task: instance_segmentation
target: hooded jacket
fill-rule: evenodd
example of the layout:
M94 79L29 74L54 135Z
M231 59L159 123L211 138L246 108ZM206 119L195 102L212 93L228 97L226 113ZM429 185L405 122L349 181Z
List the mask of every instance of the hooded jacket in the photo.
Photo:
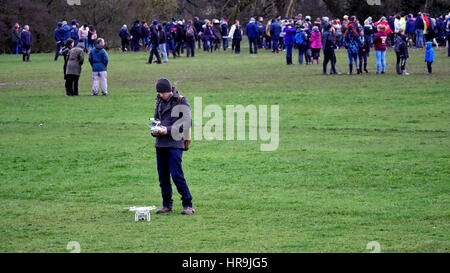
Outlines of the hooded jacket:
M106 51L101 45L96 45L94 49L91 52L89 56L89 61L92 67L94 73L95 72L100 72L107 71L107 66L109 61L109 57Z
M426 42L426 49L425 58L425 62L434 62L434 49L432 47L432 42Z
M320 31L313 31L310 38L310 48L313 49L321 49L322 47L322 40Z

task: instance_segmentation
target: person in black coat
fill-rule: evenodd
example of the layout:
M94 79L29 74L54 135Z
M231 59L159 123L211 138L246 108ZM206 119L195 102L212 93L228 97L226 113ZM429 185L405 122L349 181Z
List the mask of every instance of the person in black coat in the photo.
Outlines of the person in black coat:
M202 30L203 22L199 20L199 17L195 17L194 23L194 27L197 33L197 35L196 40L198 45L197 45L200 50L201 48L201 43L202 45L201 38L200 40Z
M181 55L182 47L182 43L184 42L185 38L185 29L183 25L182 21L178 21L177 25L175 26L176 30L174 34L175 38L174 39L175 43L175 47L176 55L179 57Z
M187 26L186 24L185 43L187 51L187 57L191 57L189 56L195 57L195 43L197 35L197 33L193 25L192 26L192 21L188 21Z
M159 33L157 27L158 23L157 20L154 20L152 25L150 28L150 37L152 46L151 49L149 58L147 64L151 64L153 59L153 55L155 55L157 59L156 63L161 64L161 59L159 53Z
M126 25L123 25L119 33L120 39L121 37L122 51L124 52L128 51L129 41L131 37L131 35L128 30Z
M409 57L407 44L408 38L405 34L404 36L404 30L400 28L398 32L395 36L395 44L394 49L396 53L397 60L396 67L397 74L402 75L408 75L410 74L406 72L406 61L408 57Z
M358 53L359 59L359 69L362 74L362 64L364 60L364 72L368 73L367 66L367 61L369 56L371 43L369 37L365 34L364 30L360 30L360 35L358 38L360 42L359 43L359 49Z
M22 42L23 48L23 62L29 62L30 60L31 49L32 43L32 36L30 31L29 30L29 26L27 25L25 25L23 31L21 32L20 41Z
M326 30L323 35L323 47L324 55L323 70L323 74L326 75L327 73L327 66L328 62L331 62L331 67L330 74L337 74L335 67L335 62L334 51L337 47L335 40L334 33L334 29L331 24L326 25Z
M135 52L139 51L139 43L141 36L141 29L140 22L139 20L135 20L131 29L130 33L132 37L132 48Z

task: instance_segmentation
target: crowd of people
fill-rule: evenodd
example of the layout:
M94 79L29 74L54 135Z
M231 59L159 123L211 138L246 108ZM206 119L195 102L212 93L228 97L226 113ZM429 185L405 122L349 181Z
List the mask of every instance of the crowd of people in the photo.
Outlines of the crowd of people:
M54 36L56 43L56 48L54 61L57 61L59 56L64 56L63 74L65 81L66 96L79 96L78 84L82 69L85 54L89 54L89 62L92 68L92 77L93 81L92 88L92 96L98 96L100 85L102 94L106 96L108 94L107 87L107 68L109 61L109 56L104 48L105 42L103 38L98 38L95 28L91 25L84 24L81 27L74 18L70 27L66 21L58 22L57 27L54 31Z
M124 24L119 32L123 52L130 51L137 52L143 50L149 51L148 64L157 63L167 63L171 54L174 59L184 55L185 50L187 57L195 57L196 48L211 53L216 51L229 49L231 40L231 52L241 54L241 42L245 33L248 38L249 54L256 54L261 50L269 50L274 53L286 52L286 65L293 65L293 51L298 50L298 63L302 65L321 64L321 51L323 51L323 74L340 74L336 69L336 50L344 47L348 54L349 75L353 73L355 67L356 74L368 73L368 61L371 51L375 51L377 74L384 74L386 70L386 50L391 46L396 54L396 73L403 75L409 75L405 68L410 48L426 48L425 59L429 75L431 74L434 57L433 47L447 46L450 58L449 38L450 34L450 15L433 18L428 14L419 12L416 16L409 14L396 14L387 18L383 16L376 22L370 17L360 22L356 16L345 16L341 19L318 18L313 22L310 16L299 14L295 17L282 19L280 15L265 23L263 18L251 18L244 28L237 19L231 26L225 16L220 19L202 20L195 16L194 21L174 18L169 22L159 23L156 19L149 24L145 21L135 20L130 30ZM103 95L107 95L107 68L109 59L106 51L104 39L98 37L94 26L88 24L80 25L76 20L72 20L70 25L65 21L58 22L54 34L56 45L54 60L57 61L59 56L64 56L64 77L66 81L66 96L78 96L78 84L85 53L89 54L89 61L93 70L92 95L98 95L100 83ZM21 28L17 22L11 30L12 54L23 54L23 62L29 62L33 39L28 24Z

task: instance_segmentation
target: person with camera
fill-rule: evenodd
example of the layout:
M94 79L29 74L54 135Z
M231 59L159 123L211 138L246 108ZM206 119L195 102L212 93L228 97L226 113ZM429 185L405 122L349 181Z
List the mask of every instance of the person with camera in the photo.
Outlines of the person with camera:
M170 81L164 78L160 78L156 83L156 88L157 94L154 115L154 120L160 120L161 126L152 126L152 136L156 138L155 145L156 151L157 167L163 202L163 208L157 211L157 214L173 213L172 188L170 178L171 177L181 197L183 208L180 214L190 215L195 212L192 203L192 197L182 169L182 152L188 150L190 141L189 133L192 121L191 119L190 106L187 100L179 94L175 87L172 87Z

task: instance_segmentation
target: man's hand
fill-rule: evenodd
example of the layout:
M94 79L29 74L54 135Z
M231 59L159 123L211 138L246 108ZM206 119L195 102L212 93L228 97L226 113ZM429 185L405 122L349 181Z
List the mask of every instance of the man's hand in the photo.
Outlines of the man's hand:
M159 135L167 135L168 134L167 129L167 127L163 126L161 126L162 129L159 133Z

